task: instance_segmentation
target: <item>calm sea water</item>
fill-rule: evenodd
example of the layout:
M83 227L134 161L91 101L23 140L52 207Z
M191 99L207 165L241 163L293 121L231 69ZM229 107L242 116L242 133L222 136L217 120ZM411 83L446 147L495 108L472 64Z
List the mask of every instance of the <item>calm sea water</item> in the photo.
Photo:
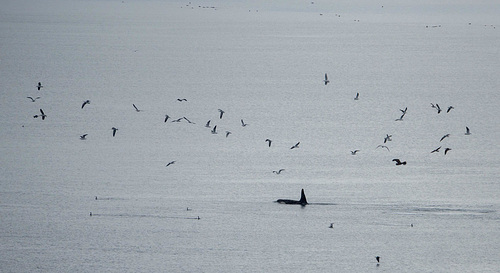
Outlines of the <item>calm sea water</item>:
M493 3L460 4L339 2L335 4L316 2L273 3L248 1L221 2L89 1L25 1L3 1L0 17L0 272L391 272L497 272L500 267L500 173L498 107L500 101L499 8ZM302 187L310 203L307 207L277 204L279 198L299 199ZM41 110L48 116L45 120L32 118ZM405 166L394 166L393 158L408 162ZM443 111L439 114L430 104L439 104ZM384 144L385 135L392 135L392 140ZM326 72L331 83L322 83ZM39 92L35 86L40 81L43 87ZM220 120L218 109L226 111ZM28 96L41 98L32 103ZM407 107L403 122L398 120ZM289 148L300 141L299 149ZM264 140L273 139L271 148ZM81 108L85 99L92 102ZM113 138L112 127L119 129ZM272 171L284 169L279 176ZM210 133L216 125L218 134ZM465 135L466 125L472 134Z

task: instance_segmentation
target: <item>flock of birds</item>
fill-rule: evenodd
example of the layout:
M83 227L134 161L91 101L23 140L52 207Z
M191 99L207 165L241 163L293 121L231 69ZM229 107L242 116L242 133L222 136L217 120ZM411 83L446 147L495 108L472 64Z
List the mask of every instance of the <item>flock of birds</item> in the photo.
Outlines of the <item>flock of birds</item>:
M167 114L164 119L165 123L171 120L171 122L180 122L184 121L190 124L196 124L184 116L176 119L173 119ZM384 144L380 144L376 148L386 149L390 153L390 149L386 144L392 140L392 135L386 134L383 141ZM204 127L211 129L211 134L218 134L217 125L211 126L212 120L210 119L206 122ZM41 118L41 120L45 120L47 116L44 111L40 107L39 114L34 114L33 118ZM406 106L405 109L399 109L402 115L394 121L403 121L408 109ZM406 165L408 163L398 158L392 159L396 166ZM431 108L435 109L439 115L443 111L437 103L431 103ZM323 82L326 87L330 82L327 73L325 73ZM218 109L218 114L219 120L223 119L225 111L221 109ZM34 103L42 97L39 96L33 97L31 96L26 97ZM291 150L300 148L300 140L290 147ZM112 134L112 138L116 136L118 129L119 128L113 127L111 128ZM273 141L267 137L265 140L269 149L272 145ZM439 153L442 146L441 144L440 146L430 151L430 153ZM273 173L278 175L282 173L285 169L282 168L277 170L272 170ZM90 104L90 100L84 100L81 106L81 109ZM442 136L439 142L441 142L452 135L448 133ZM444 155L447 155L452 149L449 147L444 147ZM351 155L355 156L360 152L359 148L351 151ZM250 125L240 118L241 127L245 127ZM465 135L470 135L471 133L469 127L465 126ZM356 101L360 100L360 95L358 91L353 99ZM141 112L142 110L138 108L135 104L132 104L133 108L136 112ZM40 91L43 87L40 81L36 86L37 90ZM80 136L80 140L86 140L88 135L87 133ZM187 102L187 98L178 98L177 102ZM168 167L173 165L176 161L169 161L165 166ZM446 112L447 113L454 109L454 106L448 106ZM228 137L233 133L230 131L225 131L225 137Z

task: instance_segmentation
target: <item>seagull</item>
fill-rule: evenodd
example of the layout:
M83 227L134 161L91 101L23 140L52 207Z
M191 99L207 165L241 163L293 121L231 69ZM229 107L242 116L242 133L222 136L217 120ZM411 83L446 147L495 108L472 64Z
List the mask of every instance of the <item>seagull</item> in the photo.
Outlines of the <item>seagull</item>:
M168 163L167 163L166 167L167 167L175 163L177 161L172 161Z
M40 109L41 115L40 116L42 119L43 121L46 117L46 116L43 111L44 110ZM36 115L35 118L39 116L37 115Z
M438 114L441 112L441 108L440 107L436 102L435 106L436 110L437 108Z
M34 98L30 96L26 98L32 99L30 100L33 102L34 102L38 99L40 99L40 97L38 97Z
M389 151L390 151L388 147L384 145L378 145L377 148L382 147L380 148L385 148Z
M356 95L357 96L353 99L355 100L359 100L359 91Z
M215 125L211 131L212 134L217 134L216 128L217 128L217 124L216 126Z
M391 135L386 134L386 137L384 139L384 143L386 143L388 141L392 141L391 137L393 136Z
M89 134L83 134L85 135L81 135L80 138L82 140L86 140L86 136Z
M448 151L453 150L450 148L445 148L444 154L446 155Z
M232 133L230 131L226 131L226 138Z
M453 106L449 106L447 110L447 114L448 113L453 109L455 108Z
M133 106L135 108L136 112L140 112L141 110L138 109L135 105L134 103Z
M264 141L268 142L268 146L271 147L272 140L268 139L267 139Z
M112 127L113 135L114 138L116 133L116 132L118 129L114 127Z
M40 83L42 82L38 82L38 85L36 86L39 91L42 87L43 88L42 84Z
M242 127L244 127L248 125L249 124L246 124L243 120L242 118L241 121Z
M180 99L182 98L178 98L177 101L182 102L182 101L186 101L188 100L184 98Z
M351 151L351 155L356 155L357 152L361 150L353 150L355 151Z
M404 114L402 115L406 114L407 108L407 106L404 110L400 109L400 111Z
M465 135L470 135L471 134L470 131L469 127L466 126L466 131Z
M278 175L283 171L286 169L279 169L278 171L274 170L273 169L273 173L277 174Z
M447 134L443 136L440 140L440 142L446 138L450 136L450 134Z
M325 77L324 82L326 86L330 81L328 79L327 73L325 73Z
M168 122L166 121L171 117L167 114L166 113L164 122Z
M223 115L223 114L226 112L221 109L218 109L218 110L220 113L220 119L222 119Z
M331 223L329 227L330 228L334 228L334 223Z
M87 101L84 101L81 107L83 109L86 104L90 104L90 100L85 100Z
M289 149L292 149L299 148L299 146L300 142L298 142Z
M174 122L179 122L184 118L178 118L178 119L171 121Z
M393 159L392 161L396 162L396 165L406 165L406 161L401 162L400 159Z
M400 118L399 118L394 121L403 121L403 117L406 115L403 113Z
M439 152L439 151L441 147L440 145L438 148L437 148L432 151L431 152L431 153L438 152Z
M211 120L208 120L205 126L207 128L211 128L210 124Z

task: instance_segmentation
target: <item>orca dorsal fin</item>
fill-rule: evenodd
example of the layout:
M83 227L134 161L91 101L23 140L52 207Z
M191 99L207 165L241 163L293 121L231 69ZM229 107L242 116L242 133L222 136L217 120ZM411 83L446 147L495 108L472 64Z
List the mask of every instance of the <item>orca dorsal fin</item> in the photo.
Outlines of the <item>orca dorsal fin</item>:
M307 201L304 191L304 189L302 189L301 192L301 196L300 201L299 201L301 205L305 205L308 204Z

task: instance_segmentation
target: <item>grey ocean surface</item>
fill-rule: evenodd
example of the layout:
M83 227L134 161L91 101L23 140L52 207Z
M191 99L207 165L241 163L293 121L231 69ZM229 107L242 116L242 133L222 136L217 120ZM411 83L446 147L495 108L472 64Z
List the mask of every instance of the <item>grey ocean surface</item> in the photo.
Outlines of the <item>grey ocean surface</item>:
M0 263L0 272L469 272L500 272L500 109L500 7L495 1L464 1L442 4L426 1L418 5L405 1L341 1L334 3L302 1L232 1L199 2L143 1L2 1L0 12ZM303 207L275 203L279 198L299 199L302 187L311 205ZM205 126L208 120L217 127L218 135ZM393 158L407 161L407 165L395 166ZM439 104L443 110L440 114L430 104ZM46 119L32 117L44 110ZM402 121L397 120L406 107L407 111ZM386 134L392 135L392 140L384 144ZM331 83L322 83L326 72ZM27 97L42 97L32 103ZM111 127L119 128L114 138ZM218 109L226 111L220 120ZM300 141L299 149L289 148ZM264 140L273 139L271 148ZM80 108L85 99L92 102ZM466 125L472 134L465 135ZM286 169L277 175L273 170Z

